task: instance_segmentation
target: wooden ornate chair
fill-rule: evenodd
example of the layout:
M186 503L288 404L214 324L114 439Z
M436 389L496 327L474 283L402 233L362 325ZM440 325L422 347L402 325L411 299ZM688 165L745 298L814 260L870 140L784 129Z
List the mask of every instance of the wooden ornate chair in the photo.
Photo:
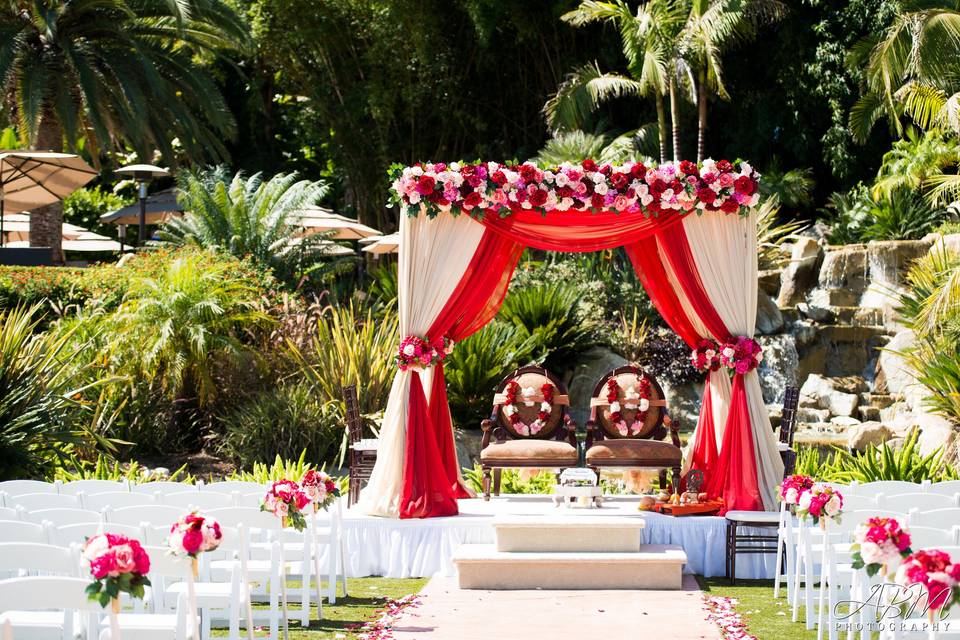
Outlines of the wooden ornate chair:
M779 450L784 466L784 477L793 475L796 464L796 453L793 447L794 438L797 422L797 413L799 398L799 388L795 386L788 386L785 390L779 433Z
M358 403L357 390L355 385L350 385L343 388L348 433L349 461L348 506L355 504L359 498L361 488L364 483L369 480L376 462L377 452L375 448L364 447L363 445L370 442L363 439L363 420L360 413Z
M525 366L514 371L503 379L496 389L491 417L481 423L482 432L481 463L483 471L484 500L490 500L491 470L493 474L493 493L499 496L502 468L547 468L562 469L578 466L579 454L576 436L576 424L568 414L569 399L565 385L551 373L538 366ZM542 404L546 401L544 391L546 385L552 397L548 414Z
M604 375L595 387L591 400L591 418L587 421L586 465L598 473L603 469L646 468L661 470L661 484L665 485L666 470L671 469L673 488L679 487L682 454L680 448L679 425L670 419L662 388L653 376L634 364L616 368ZM671 442L663 441L669 432ZM642 415L645 405L646 413Z

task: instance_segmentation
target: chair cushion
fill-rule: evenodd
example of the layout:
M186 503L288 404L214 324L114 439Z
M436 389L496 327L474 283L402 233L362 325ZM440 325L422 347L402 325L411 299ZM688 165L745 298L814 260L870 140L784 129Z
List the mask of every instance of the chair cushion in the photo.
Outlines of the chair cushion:
M523 440L512 440L501 443L492 443L481 451L481 462L485 464L509 466L515 464L544 463L543 466L575 466L578 462L578 454L577 449L567 442L551 440L521 439Z
M591 466L598 466L618 464L623 463L628 464L632 461L669 466L679 465L681 460L681 449L667 442L648 440L626 439L616 439L614 440L603 440L594 444L586 453L587 464Z
M725 519L745 523L774 524L779 524L780 516L779 512L757 511L740 511L735 510L729 511L725 514Z

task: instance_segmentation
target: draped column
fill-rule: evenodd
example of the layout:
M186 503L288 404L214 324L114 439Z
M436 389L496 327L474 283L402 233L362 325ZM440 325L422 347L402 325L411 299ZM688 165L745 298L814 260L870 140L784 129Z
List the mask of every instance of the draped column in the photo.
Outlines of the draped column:
M361 509L370 514L392 517L425 517L435 515L453 515L457 513L456 498L446 476L440 452L430 419L424 388L430 388L432 380L422 381L420 372L412 370L396 372L381 427L377 461L369 482L361 493ZM422 214L415 217L401 215L398 273L399 338L408 335L426 335L461 280L484 234L484 227L467 216L438 215L434 219ZM416 481L421 487L419 496L409 493ZM406 483L407 497L402 495Z
M690 216L684 220L683 227L703 286L731 334L753 337L755 333L757 302L758 255L757 251L756 212L752 211L747 215L716 215ZM744 375L734 375L731 409L727 429L741 420L750 428L745 432L725 435L720 454L726 461L729 476L742 473L743 466L750 462L745 459L748 448L756 468L757 488L762 506L770 511L776 508L776 487L782 480L783 466L762 394L758 374L753 370ZM729 442L732 447L729 454L724 450Z

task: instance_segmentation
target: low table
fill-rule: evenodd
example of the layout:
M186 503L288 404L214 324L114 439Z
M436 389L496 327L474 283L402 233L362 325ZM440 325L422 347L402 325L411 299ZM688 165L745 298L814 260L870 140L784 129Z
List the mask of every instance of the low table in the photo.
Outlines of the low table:
M600 486L592 485L577 486L567 485L554 485L554 503L558 506L562 505L568 508L574 507L587 508L591 508L599 505L602 500L602 491Z

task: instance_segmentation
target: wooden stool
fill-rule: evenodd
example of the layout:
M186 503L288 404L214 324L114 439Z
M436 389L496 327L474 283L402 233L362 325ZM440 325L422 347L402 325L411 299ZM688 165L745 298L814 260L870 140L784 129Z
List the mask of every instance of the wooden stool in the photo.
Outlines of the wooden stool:
M730 511L725 515L727 522L725 576L735 585L736 556L741 553L750 554L771 554L779 552L777 531L781 515L777 512L751 511ZM773 534L757 533L748 533L737 531L741 527L750 527L768 529L773 529Z

